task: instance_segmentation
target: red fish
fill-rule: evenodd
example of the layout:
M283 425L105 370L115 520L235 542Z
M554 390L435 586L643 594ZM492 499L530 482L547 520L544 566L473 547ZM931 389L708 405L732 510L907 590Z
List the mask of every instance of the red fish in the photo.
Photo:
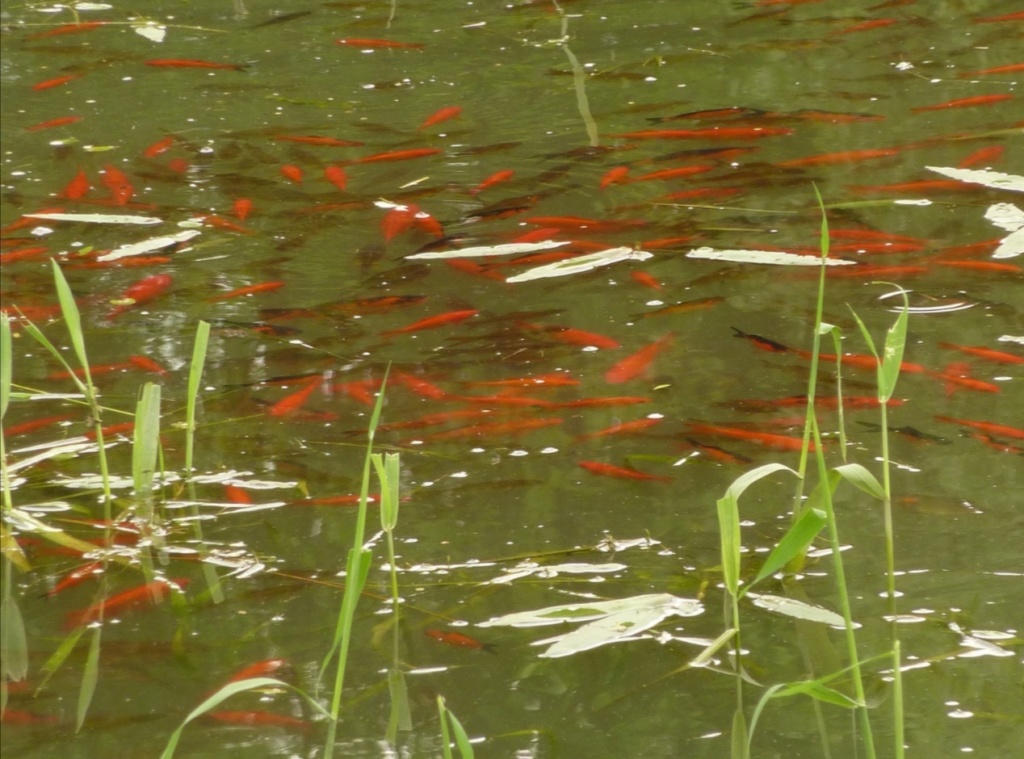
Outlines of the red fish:
M174 144L176 139L173 135L169 135L148 146L143 152L143 156L149 158L154 158L168 151Z
M306 720L285 715L274 714L263 710L219 710L206 713L205 717L227 724L254 727L267 727L265 726L306 730L311 727L311 723Z
M68 125L80 121L82 117L78 116L65 116L55 118L26 127L25 130L29 132L35 132Z
M114 307L108 316L112 319L132 307L151 301L165 293L173 283L172 276L165 274L159 274L146 277L129 286L114 303Z
M409 43L383 39L365 38L344 38L336 40L336 44L367 49L423 49L425 44L419 43Z
M972 390L978 392L997 393L1001 392L1001 388L997 385L970 377L971 366L964 362L952 362L941 372L928 372L929 376L944 381L947 397L952 395L960 388Z
M297 391L287 396L276 403L268 409L268 413L272 416L283 416L293 413L303 406L315 391L321 382L321 377L317 375L309 378L305 384Z
M375 154L354 160L352 163L360 164L409 160L421 158L439 154L443 152L440 148L420 148L418 149L412 149L387 152Z
M573 216L543 216L526 218L528 223L544 227L553 227L561 229L572 229L578 232L585 231L597 233L625 231L630 229L647 225L648 221L638 220L611 220L607 221Z
M1024 63L1017 63L1013 64L1009 64L963 73L958 76L961 78L969 78L979 76L994 74L999 74L1014 73L1024 71Z
M83 609L70 612L65 615L64 629L72 629L90 623L117 611L122 611L145 602L160 603L170 590L181 592L188 584L189 580L185 578L176 578L170 580L160 579L132 588L109 598L103 599Z
M1000 94L989 94L956 99L932 105L916 107L911 109L911 113L916 113L957 108L973 107L992 104L1005 101L1013 98L1013 95L1006 93Z
M578 380L574 379L563 372L552 372L544 374L499 380L483 381L464 381L463 384L471 386L498 387L522 388L544 386L542 387L576 386L580 384Z
M480 424L457 428L434 434L430 439L441 440L516 435L537 429L561 424L563 420L559 418L526 418Z
M429 116L417 128L422 129L459 117L463 109L459 106L449 106L440 109Z
M101 560L91 562L74 570L66 575L59 581L47 592L47 596L52 597L66 589L79 584L88 578L102 574L104 570L104 562Z
M986 165L990 165L998 161L1002 156L1005 150L1003 146L990 146L977 150L966 157L957 164L957 168L967 168L981 164Z
M1024 364L1024 357L1009 353L992 349L982 346L966 346L949 343L949 342L939 342L939 347L950 350L955 350L985 359L1002 363L1013 364Z
M801 451L804 443L801 438L741 428L707 424L696 422L687 422L687 426L692 433L703 434L741 440L777 450L786 451ZM808 451L815 452L817 446L810 440Z
M236 682L242 680L260 677L270 677L275 676L278 672L291 666L289 662L285 659L272 658L254 663L240 669L229 678L226 682Z
M101 432L105 438L120 434L129 435L133 433L134 429L134 421L128 421L109 425L102 427ZM95 428L91 428L83 434L87 439L94 440L99 437Z
M248 198L238 198L233 201L232 206L232 211L236 217L241 221L245 220L251 211L253 204L252 200Z
M790 128L774 127L714 127L705 129L685 130L647 130L620 134L615 136L628 139L693 139L716 140L739 140L791 135L794 131Z
M882 28L897 23L899 19L889 18L882 18L878 19L870 19L844 28L835 32L835 34L847 34L873 30L878 28Z
M530 330L543 332L556 341L582 346L609 349L620 347L620 343L612 338L592 332L566 327L537 325L533 324L521 323L522 328Z
M106 164L104 168L101 181L111 191L111 199L115 205L127 205L134 194L134 188L128 176L111 164Z
M347 140L329 136L309 135L278 135L273 138L277 141L284 141L317 146L330 147L356 147L363 146L365 143L359 141Z
M41 715L23 710L6 707L0 714L0 722L12 725L56 725L60 722L57 717L50 715Z
M614 364L605 374L605 381L611 384L620 384L634 379L647 372L654 359L673 339L673 333L668 333L657 340Z
M646 418L618 423L611 426L595 432L581 435L577 439L582 441L619 434L630 434L642 431L659 424L663 419L659 417L657 418Z
M585 460L578 462L579 466L594 474L623 479L643 480L648 481L671 482L671 478L653 475L645 473L632 469L613 465L601 462Z
M280 172L285 178L294 183L301 184L303 180L303 171L300 167L290 164L285 164L280 166Z
M324 168L324 177L338 189L344 191L347 185L347 175L341 167L336 165L329 165Z
M646 272L639 270L633 270L631 273L631 278L635 281L644 286L656 290L662 290L662 284L652 275Z
M285 285L285 281L268 281L234 289L228 292L214 296L208 299L210 301L219 301L253 294L263 292L267 292L279 289Z
M202 60L190 59L153 59L145 61L145 64L152 67L173 68L219 69L223 69L240 71L244 70L247 66L246 64L237 64L221 63Z
M247 489L229 483L225 483L224 488L225 496L230 503L239 504L252 504L253 501Z
M90 183L87 176L84 171L80 169L73 179L65 186L60 195L65 198L75 200L82 198L90 188Z
M649 403L652 398L643 396L607 396L603 397L594 397L547 404L550 408L598 408Z
M677 178L686 177L712 170L715 167L707 165L698 165L694 166L687 166L661 170L642 175L631 180L631 182L672 179Z
M702 453L720 462L730 464L744 464L751 463L752 460L748 457L728 451L718 446L713 445L701 442L692 438L686 438L686 442Z
M104 21L88 21L63 25L41 32L30 35L25 39L38 39L70 34L79 33L94 30L108 23Z
M515 170L506 169L491 174L475 187L470 190L470 194L476 195L484 190L509 180L514 176Z
M669 305L644 314L644 318L674 314L686 313L711 308L724 301L725 299L719 295L706 298L693 300Z
M465 309L444 313L419 320L408 325L381 333L382 337L390 337L394 335L415 332L420 330L437 328L461 322L479 313L476 309Z
M841 358L842 364L865 369L877 369L878 361L873 355L862 354L844 353ZM925 371L925 367L919 364L903 361L900 366L901 372L912 373L920 373ZM824 362L835 362L837 358L835 354L820 354L819 359ZM797 354L806 359L811 358L811 353L807 351L796 351Z
M459 632L434 629L424 629L425 635L433 640L441 642L451 646L466 648L473 650L481 650L493 652L493 646L479 641L464 634Z
M395 381L403 385L421 397L430 398L435 400L439 400L447 397L448 393L436 385L428 381L401 371L396 370L393 375Z
M899 151L895 149L865 149L863 150L854 150L815 155L781 162L775 165L782 167L794 167L809 166L830 165L857 162L865 160L890 157L898 155Z
M935 419L942 422L956 424L960 426L978 430L989 434L1017 439L1024 439L1024 429L1017 428L993 422L970 420L940 415L936 415Z
M702 187L679 191L668 194L661 199L667 201L682 201L702 199L710 200L710 199L731 197L740 194L744 191L743 188L733 187Z
M971 185L953 180L921 180L916 181L877 185L852 185L848 188L853 192L861 194L884 193L919 193L942 192L965 192L971 190Z
M600 189L604 189L612 184L621 183L625 181L630 169L628 166L617 166L606 172L602 177L599 184Z
M73 415L53 415L10 426L6 426L3 431L4 435L10 437L29 433L41 428L73 419Z
M1008 273L1019 273L1024 272L1024 268L1014 264L1009 264L992 261L952 260L936 260L932 262L936 265L959 268L978 271Z
M132 355L128 357L128 364L137 369L160 375L164 375L168 373L166 369L155 361L143 355Z
M60 86L78 78L81 75L72 74L53 78L39 82L33 85L32 89L38 91L46 90Z

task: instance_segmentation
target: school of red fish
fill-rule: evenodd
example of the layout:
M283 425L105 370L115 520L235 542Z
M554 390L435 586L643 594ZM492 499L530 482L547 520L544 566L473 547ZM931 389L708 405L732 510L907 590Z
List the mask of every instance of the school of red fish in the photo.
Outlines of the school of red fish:
M459 458L474 449L558 448L551 466L563 466L593 495L618 478L645 488L673 487L683 462L736 468L801 450L812 304L776 300L793 312L761 315L744 307L752 274L742 264L686 261L687 250L706 245L816 255L818 217L810 183L823 181L853 202L954 197L950 212L1005 200L1005 193L927 174L928 163L1019 172L1005 157L1007 143L1024 135L1016 89L1024 63L963 60L929 96L903 108L902 117L922 120L921 138L895 145L885 139L885 117L869 110L774 109L732 102L662 103L613 116L620 127L594 145L489 141L473 102L418 102L411 96L404 123L292 126L285 123L219 132L211 143L185 131L148 134L140 150L87 153L64 147L48 170L55 183L18 187L19 202L3 205L3 312L44 325L60 317L48 262L58 261L78 297L91 343L111 334L110 360L90 366L90 376L103 391L151 379L183 393L193 321L209 320L230 359L208 363L206 381L227 404L224 413L288 429L290 437L350 439L362 430L391 362L380 437L388 443ZM940 332L929 324L909 346L894 407L892 431L915 441L986 447L993 456L1024 456L1024 415L1004 398L1019 391L1024 345L999 337L1022 317L1022 301L993 303L985 296L992 278L1024 282L1020 264L990 260L1000 235L942 242L878 227L854 203L831 211L831 256L856 262L828 269L829 287L858 297L875 280L911 285L925 297L916 310L949 303ZM20 98L49 115L20 127L41 141L94 128L95 111L71 105L76 91L111 64L87 66L88 52L37 81L5 86L5 97ZM821 356L825 381L816 402L826 429L835 418L834 367L841 363L853 433L872 440L874 358L861 347ZM11 446L87 433L75 408L56 400L13 407L3 426ZM195 76L197 85L231 77L258 81L259 65L247 61L139 55L120 63L133 76ZM330 253L338 298L310 302L308 292L324 292L292 275L289 262L324 244L339 226L367 229L358 248ZM68 630L155 603L187 588L187 577L140 584L65 615ZM514 273L625 245L655 256L546 282L508 283ZM759 185L803 198L794 236L761 234L768 228L745 203L765 203ZM431 42L345 35L331 41L336 56L426 56ZM28 49L129 32L121 24L81 21L23 33ZM404 260L414 253L551 241L564 245L505 258L449 258L427 264ZM60 220L60 214L159 218L165 238L125 253L126 223ZM879 6L894 13L834 27L832 40L890 33L911 23L893 1ZM662 401L679 375L704 372L709 401L684 404L692 414L674 414L680 400ZM304 720L262 711L218 711L207 716L225 723L306 729ZM976 111L988 115L985 128L928 134L927 119ZM790 286L813 298L813 268L772 266L773 288ZM996 316L983 336L959 339L955 312L961 305ZM51 597L92 579L102 567L76 555L74 569L53 579ZM311 482L311 494L285 506L335 507L359 502L354 494L326 491ZM1009 35L1024 15L1011 13L969 19L978 28ZM691 336L697 330L722 344L720 355L703 370ZM56 394L68 386L68 371L52 364L33 384ZM487 647L462 633L427 628L426 637L460 648ZM803 3L758 0L754 19L774 18ZM576 321L565 316L578 296L609 310ZM287 665L277 658L253 666L232 679L273 674ZM256 492L230 483L222 497L233 504L252 504ZM844 147L845 134L875 134L879 145ZM156 350L160 330L178 330L177 350ZM104 428L104 436L131 435L132 424L119 418ZM190 266L204 267L217 284L200 289ZM184 219L201 235L176 237L168 228ZM209 187L189 204L181 200L200 178ZM253 260L240 264L218 255L234 249ZM964 88L968 80L985 82L984 92ZM835 151L804 150L815 144L836 144ZM76 243L96 230L97 246ZM840 310L828 321L850 323ZM913 403L939 412L913 413ZM785 391L762 394L763 383Z

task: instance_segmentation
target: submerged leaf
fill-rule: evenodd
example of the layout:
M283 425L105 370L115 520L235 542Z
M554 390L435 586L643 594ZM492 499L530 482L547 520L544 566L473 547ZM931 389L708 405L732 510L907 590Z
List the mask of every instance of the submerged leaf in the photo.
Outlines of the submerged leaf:
M824 608L785 597L766 594L755 594L747 594L753 604L763 609L795 618L809 621L822 623L834 627L843 628L845 623L842 616ZM858 623L854 623L854 627L861 627Z

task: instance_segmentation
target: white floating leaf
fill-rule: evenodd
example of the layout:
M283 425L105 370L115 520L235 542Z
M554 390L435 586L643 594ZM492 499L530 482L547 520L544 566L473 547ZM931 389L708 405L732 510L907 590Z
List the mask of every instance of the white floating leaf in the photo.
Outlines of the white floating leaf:
M154 217L127 215L93 214L51 213L33 213L24 214L26 217L56 221L68 221L72 222L116 224L151 225L162 223L162 220Z
M1024 176L1015 175L987 170L967 169L948 167L936 167L928 166L927 169L959 181L978 184L991 188L1007 190L1018 192L1024 192Z
M524 612L515 613L493 618L477 625L481 627L500 626L524 627L543 626L568 622L585 622L603 618L609 615L631 610L670 607L677 616L694 616L702 613L703 607L699 602L681 598L668 594L647 594L621 599L565 604Z
M530 252L549 249L567 245L570 241L543 241L535 243L514 243L491 246L472 247L448 251L432 251L405 256L408 259L446 259L474 257L496 256Z
M164 41L166 34L166 27L162 25L151 22L147 22L143 24L132 27L136 33L153 42L160 43Z
M708 247L702 247L685 254L690 258L721 260L740 263L749 263L791 266L819 266L822 262L821 257L816 255L802 255L776 251L740 250L719 250ZM857 262L840 259L830 259L825 259L825 264L830 266L855 265Z
M773 595L748 593L748 596L756 606L777 613L796 618L825 624L835 627L843 627L845 623L842 616L829 610L810 604L792 599ZM855 623L854 627L861 627Z
M523 282L538 279L564 276L589 271L595 268L626 260L646 260L653 257L651 253L629 247L617 247L594 253L576 257L530 269L518 275L507 278L505 282L514 283Z
M104 255L98 256L96 260L102 262L112 261L131 256L140 255L174 245L192 239L202 233L194 230L186 230L175 234L156 237L135 243L121 246L112 250Z
M531 561L525 561L509 569L502 575L480 584L506 584L525 577L534 576L545 578L550 578L562 573L571 574L598 574L618 572L628 569L627 565L614 563L591 564L578 562L549 565L544 565Z
M592 649L600 646L637 638L642 633L658 624L671 614L671 611L655 608L641 608L612 614L585 625L571 632L533 643L536 645L552 644L539 656L543 658L557 658Z
M1002 203L990 206L985 213L985 218L995 225L1012 233L1002 240L992 257L996 259L1012 258L1024 254L1024 211L1012 204Z

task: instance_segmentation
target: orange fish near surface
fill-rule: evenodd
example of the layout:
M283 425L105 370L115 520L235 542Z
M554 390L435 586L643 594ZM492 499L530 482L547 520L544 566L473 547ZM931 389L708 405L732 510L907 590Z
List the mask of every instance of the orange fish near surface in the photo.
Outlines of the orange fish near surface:
M242 71L247 67L246 64L237 64L221 63L202 60L190 59L154 59L145 61L145 64L152 67L171 68L219 69Z
M357 47L363 49L422 49L426 46L421 43L409 43L383 39L367 38L343 38L336 40L336 44L346 46Z
M470 190L470 194L476 195L486 189L503 182L510 180L515 174L515 170L506 169L491 174L475 187Z
M620 384L634 379L647 372L654 359L673 339L673 333L669 333L613 365L605 374L605 381L611 384Z
M114 596L100 601L83 609L70 612L66 615L64 625L65 629L72 629L100 619L112 612L121 611L146 602L160 603L170 590L182 591L190 581L185 578L176 578L170 580L160 579L132 588Z
M411 160L435 155L444 152L438 148L420 148L405 150L384 152L353 160L352 163L359 164Z
M801 451L804 441L800 438L748 429L707 424L696 422L687 422L687 426L692 433L699 434L704 434L746 441L769 448L785 451ZM808 450L812 452L817 451L814 442L808 441Z
M268 413L272 416L282 416L290 414L296 411L306 403L321 382L321 377L317 375L309 378L307 382L302 388L279 401L269 408Z
M390 337L399 334L409 333L427 329L433 329L461 322L479 313L476 309L465 309L445 313L426 318L405 326L381 333L382 337Z
M67 184L60 194L61 196L70 200L76 200L81 198L87 193L90 188L90 183L87 176L84 171L80 169L73 179Z
M436 629L424 629L425 635L433 640L444 643L451 646L465 648L473 650L481 650L493 653L493 646L479 641L464 634L454 631L448 631Z
M106 164L104 168L101 182L111 191L111 199L115 205L127 205L134 194L134 189L127 175L111 164Z
M653 475L641 472L634 469L617 466L601 462L585 460L578 462L579 466L594 474L622 479L628 479L649 481L672 482L671 478Z
M60 86L80 77L76 74L72 74L53 78L39 82L33 85L32 89L36 91L40 91Z
M1000 94L990 94L957 99L927 106L922 106L911 109L911 112L916 113L957 108L973 107L993 104L998 102L1002 102L1013 98L1013 95L1006 93Z
M81 116L65 116L55 118L26 127L25 130L29 132L35 132L62 126L66 126L81 120Z
M982 346L965 346L954 344L947 342L940 342L939 347L950 350L955 350L985 359L1002 363L1013 364L1024 364L1024 357L1019 356L1009 353L992 349Z
M942 422L955 424L977 430L994 435L1019 439L1024 439L1024 429L1017 428L993 422L970 420L940 415L936 415L935 419Z
M692 139L715 140L738 140L762 138L774 136L785 136L793 134L793 130L789 128L777 127L716 127L712 128L689 130L646 130L615 135L620 138L633 139Z
M158 297L167 291L173 283L172 276L165 274L159 274L146 277L134 283L123 292L110 313L109 318L115 317L132 307L148 302Z
M890 157L898 155L899 151L895 149L867 149L863 150L853 150L809 156L780 162L776 166L783 167L793 167L827 165L857 162L866 160Z
M422 129L459 117L463 109L459 106L449 106L440 109L428 117L417 128Z
M347 185L347 176L343 169L339 166L333 165L329 165L324 168L324 177L338 189L344 191Z

